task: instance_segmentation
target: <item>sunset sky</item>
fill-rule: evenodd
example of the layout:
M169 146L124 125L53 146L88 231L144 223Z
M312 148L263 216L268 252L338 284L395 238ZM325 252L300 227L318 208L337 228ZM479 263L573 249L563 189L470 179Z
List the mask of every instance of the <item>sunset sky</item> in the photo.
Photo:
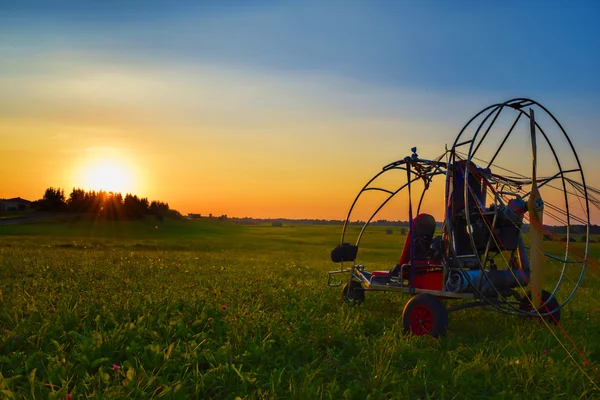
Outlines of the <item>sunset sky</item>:
M565 126L579 152L590 185L600 187L598 166L600 113L600 2L586 1L283 1L142 1L0 2L0 198L17 197L38 200L47 186L63 187L68 194L73 187L116 190L164 201L181 212L237 216L342 219L359 188L386 163L408 156L413 145L424 158L440 156L469 118L488 104L522 96L534 98L549 108ZM426 206L438 219L443 216L441 198L433 196ZM405 210L389 209L381 217L404 219Z

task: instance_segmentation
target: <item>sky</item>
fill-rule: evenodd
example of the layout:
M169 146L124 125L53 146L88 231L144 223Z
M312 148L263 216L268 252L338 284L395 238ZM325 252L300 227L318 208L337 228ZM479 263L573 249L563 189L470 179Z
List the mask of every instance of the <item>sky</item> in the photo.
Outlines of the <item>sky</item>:
M40 198L47 187L98 189L102 186L166 202L180 212L235 216L344 219L355 194L383 165L407 156L414 145L422 158L435 158L443 153L470 117L488 105L517 97L532 97L550 109L566 128L581 159L589 185L600 187L595 158L599 150L600 68L600 3L593 1L280 1L112 1L0 2L0 197ZM442 189L438 186L425 201L425 210L443 218ZM401 200L379 216L392 219L406 219L406 206ZM357 217L364 218L370 213L359 211Z

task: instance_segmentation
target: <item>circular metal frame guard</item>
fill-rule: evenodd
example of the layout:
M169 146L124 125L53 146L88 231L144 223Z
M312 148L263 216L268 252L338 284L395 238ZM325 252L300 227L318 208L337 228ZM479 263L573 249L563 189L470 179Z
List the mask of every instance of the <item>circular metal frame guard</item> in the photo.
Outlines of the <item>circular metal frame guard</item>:
M559 172L551 178L560 180L565 200L566 232L566 242L562 271L554 289L551 293L550 300L554 297L563 284L570 258L569 258L572 216L569 207L567 184L569 179L564 176L569 173L578 174L581 184L581 197L584 216L575 218L580 224L585 226L585 252L582 259L578 260L582 267L578 279L570 293L563 302L558 305L558 310L570 301L581 284L588 259L590 218L588 194L583 171L580 160L571 140L563 127L553 114L541 104L533 100L525 98L516 98L502 103L498 103L485 108L471 118L461 130L454 142L450 151L448 165L454 165L458 161L465 161L466 174L468 178L468 168L473 163L482 161L475 156L485 141L501 113L506 110L516 113L517 117L498 148L490 160L484 160L488 163L487 168L493 165L496 157L513 131L521 117L531 118L524 109L535 108L550 118L564 136L576 162L577 168L567 170L563 169L559 155L541 125L536 121L532 124L540 134L550 150ZM485 300L496 310L510 314L537 316L546 316L557 310L550 310L546 313L539 313L535 310L530 312L519 309L516 303L508 300L493 284L484 272L487 260L477 257L482 276L487 278L489 284L495 290L497 297L493 299L483 293L474 282L469 282L481 299ZM474 198L469 183L469 179L464 179L463 197L467 230L470 244L473 254L478 254L477 247L475 242L469 201ZM454 235L454 227L447 208L445 232L449 241L448 256L458 257ZM449 167L446 174L446 205L451 204L452 168ZM493 190L495 200L505 208L503 197ZM468 145L468 153L460 152L458 148L463 148ZM475 129L472 137L467 137L469 129ZM465 273L465 277L469 280L469 276ZM499 305L498 299L503 300Z

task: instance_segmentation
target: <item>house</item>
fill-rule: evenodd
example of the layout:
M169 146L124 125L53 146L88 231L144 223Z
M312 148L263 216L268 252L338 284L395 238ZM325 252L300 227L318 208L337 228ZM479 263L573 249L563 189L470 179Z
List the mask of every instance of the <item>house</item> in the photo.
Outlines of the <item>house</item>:
M0 199L0 211L32 211L32 202L19 197L8 199Z

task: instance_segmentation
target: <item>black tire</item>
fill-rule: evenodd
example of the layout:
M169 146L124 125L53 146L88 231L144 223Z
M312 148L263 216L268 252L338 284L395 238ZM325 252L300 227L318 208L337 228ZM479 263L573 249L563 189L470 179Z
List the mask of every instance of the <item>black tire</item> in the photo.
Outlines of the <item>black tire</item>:
M345 300L349 302L353 302L362 303L365 299L365 295L364 291L360 282L355 281L351 281L344 286L342 292L342 296Z
M444 336L448 325L448 312L443 302L433 295L425 293L420 293L411 298L405 305L402 316L404 331L406 333L411 333L418 336L427 335L434 337Z
M541 317L548 322L557 323L560 321L560 312L559 303L555 295L549 302L548 300L552 294L544 290L543 289L541 297L542 304L538 310L541 314L552 313ZM529 299L533 299L532 298L531 292L527 292L527 296L521 299L519 308L523 311L530 312L534 310L533 306ZM540 318L539 316L531 315L523 315L527 318Z

